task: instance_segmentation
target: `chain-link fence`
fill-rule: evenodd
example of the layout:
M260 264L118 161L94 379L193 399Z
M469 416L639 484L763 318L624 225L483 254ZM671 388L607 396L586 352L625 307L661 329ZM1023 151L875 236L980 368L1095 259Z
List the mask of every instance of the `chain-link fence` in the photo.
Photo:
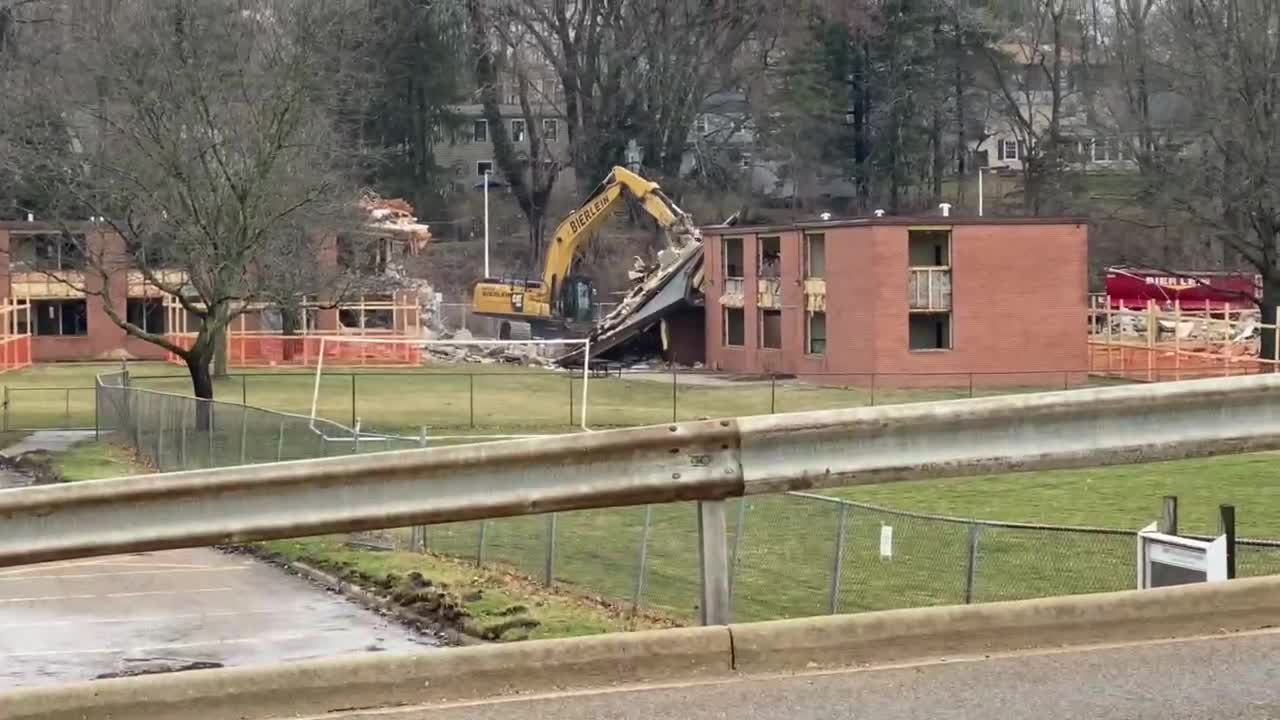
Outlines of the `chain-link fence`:
M793 493L729 500L727 508L733 619L747 621L920 606L983 602L1129 589L1135 586L1136 531L1008 523L895 511L830 496ZM698 616L699 578L697 511L695 502L579 511L353 534L349 543L383 549L430 552L476 564L509 569L559 589L599 597L637 613L655 613L689 623ZM99 428L111 439L129 445L160 471L342 455L419 446L413 439L370 435L339 424L281 412L131 387L126 374L102 375L98 385ZM1240 576L1280 573L1280 542L1242 540L1237 547Z
M931 401L1082 387L1089 379L1074 372L1001 373L845 374L812 374L800 379L777 375L742 375L673 369L600 369L591 375L585 395L581 371L459 363L432 368L351 370L299 371L238 372L213 381L217 400L301 415L337 419L352 429L358 424L367 432L414 437L424 425L432 436L483 433L538 433L575 431L582 421L584 396L587 426L598 429L665 423L711 417L728 417ZM96 411L92 386L22 386L4 385L0 431L94 427ZM190 394L190 376L152 367L131 377L132 386L178 395Z

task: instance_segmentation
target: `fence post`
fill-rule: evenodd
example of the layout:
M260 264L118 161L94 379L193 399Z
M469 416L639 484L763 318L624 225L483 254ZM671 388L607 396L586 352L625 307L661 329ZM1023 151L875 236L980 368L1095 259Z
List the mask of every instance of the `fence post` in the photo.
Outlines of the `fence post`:
M556 541L557 525L557 513L552 512L548 515L544 570L544 585L549 588L552 586L554 578L554 561Z
M241 374L240 376L242 388L242 405L247 405L247 374Z
M468 379L469 389L468 393L469 399L469 425L473 430L475 427L475 408L474 377L474 373L468 373Z
M839 511L833 558L833 562L829 593L829 613L835 615L838 610L838 602L840 587L841 573L845 552L845 539L847 524L848 505L841 500Z
M702 625L728 625L730 615L728 582L729 574L724 500L698 501L698 521L702 596L700 605Z
M972 604L976 587L976 567L978 554L980 530L981 526L977 524L970 524L968 528L968 549L966 569L965 604Z
M182 470L188 470L187 436L185 417L185 411L179 416L180 436L180 461Z
M139 395L135 404L134 441L133 446L145 460L145 455L143 447L142 417L143 415L142 408L144 397Z
M574 410L574 387L573 385L574 375L571 370L568 374L569 413L569 425L571 428L574 424L574 419L575 415Z
M96 442L101 439L101 429L98 396L101 391L101 385L99 380L95 379L95 386L93 395L94 409L94 437Z
M1227 550L1227 579L1235 579L1237 574L1236 537L1235 508L1229 504L1224 504L1219 507L1220 517L1220 534L1225 535Z
M974 373L971 371L968 375L968 396L971 400L974 396Z
M3 430L7 432L10 428L10 398L9 387L6 383L3 388Z
M215 460L215 441L214 437L215 421L215 416L214 412L215 406L211 400L196 399L196 410L198 414L207 414L208 418L206 431L207 435L208 455L208 468L219 467Z
M776 382L777 378L776 374L772 373L770 375L770 414L776 414Z
M356 378L355 374L351 372L350 377L351 406L350 410L351 418L351 423L353 427L358 420L357 417L357 401Z
M644 522L642 527L639 552L639 560L635 587L632 604L632 614L633 618L638 612L644 587L647 561L647 543L650 530L652 506L646 504Z
M240 439L240 464L243 465L247 463L247 407L242 405L242 421Z
M487 528L489 521L483 519L480 523L478 542L475 565L478 569L482 566L483 562L486 539Z
M360 454L360 419L357 417L352 429L352 433L353 445L352 443L353 454Z
M156 449L155 464L158 470L164 472L164 446L163 442L164 436L166 415L165 408L167 397L161 395L160 402L160 407L157 413L157 426Z
M70 397L71 393L71 388L65 388L64 409L64 428L71 429Z
M278 434L277 445L276 462L281 462L283 455L283 450L285 431L285 422L281 421L279 425Z
M870 406L874 407L876 404L876 383L877 373L871 373L870 384Z
M1164 496L1163 501L1161 521L1159 525L1159 532L1170 535L1177 535L1178 531L1178 500L1176 496Z

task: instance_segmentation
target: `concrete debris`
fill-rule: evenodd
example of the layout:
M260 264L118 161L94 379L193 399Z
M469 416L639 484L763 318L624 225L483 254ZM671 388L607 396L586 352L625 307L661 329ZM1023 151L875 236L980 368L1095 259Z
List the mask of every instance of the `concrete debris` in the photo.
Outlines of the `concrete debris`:
M427 244L431 238L429 225L418 221L411 204L400 198L384 199L370 192L361 199L360 205L369 215L368 228L376 232L389 233L409 241L410 254L417 255Z
M425 347L425 362L440 361L451 363L497 364L512 364L530 367L555 368L554 355L556 351L549 346L543 345L513 343L504 345L462 345L430 344ZM470 339L470 332L461 331L455 335L445 332L439 339L444 340L455 339L459 340Z

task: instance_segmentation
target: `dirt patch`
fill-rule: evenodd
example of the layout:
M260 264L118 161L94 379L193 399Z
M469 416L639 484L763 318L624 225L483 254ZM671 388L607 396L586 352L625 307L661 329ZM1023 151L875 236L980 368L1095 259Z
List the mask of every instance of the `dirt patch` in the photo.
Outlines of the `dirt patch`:
M370 609L398 620L403 624L417 631L456 641L459 636L484 637L468 623L469 615L447 585L436 585L416 571L402 577L394 573L376 577L344 563L335 563L319 557L303 556L300 561L343 582L353 585L389 604L392 608L374 606ZM279 567L292 574L303 576L288 558L259 546L217 546L218 550L229 553L248 554L263 562ZM325 587L331 592L341 592L339 588Z
M65 481L61 471L57 465L52 454L43 450L35 450L12 457L0 455L0 472L6 473L7 479L3 486L18 487L37 485L57 484Z

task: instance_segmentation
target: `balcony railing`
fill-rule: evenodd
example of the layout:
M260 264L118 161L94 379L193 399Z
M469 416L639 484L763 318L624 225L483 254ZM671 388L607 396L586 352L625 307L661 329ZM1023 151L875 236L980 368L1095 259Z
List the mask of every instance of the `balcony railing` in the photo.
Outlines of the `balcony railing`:
M951 267L943 266L941 267L913 267L909 269L908 285L909 309L915 311L950 311L952 306Z

